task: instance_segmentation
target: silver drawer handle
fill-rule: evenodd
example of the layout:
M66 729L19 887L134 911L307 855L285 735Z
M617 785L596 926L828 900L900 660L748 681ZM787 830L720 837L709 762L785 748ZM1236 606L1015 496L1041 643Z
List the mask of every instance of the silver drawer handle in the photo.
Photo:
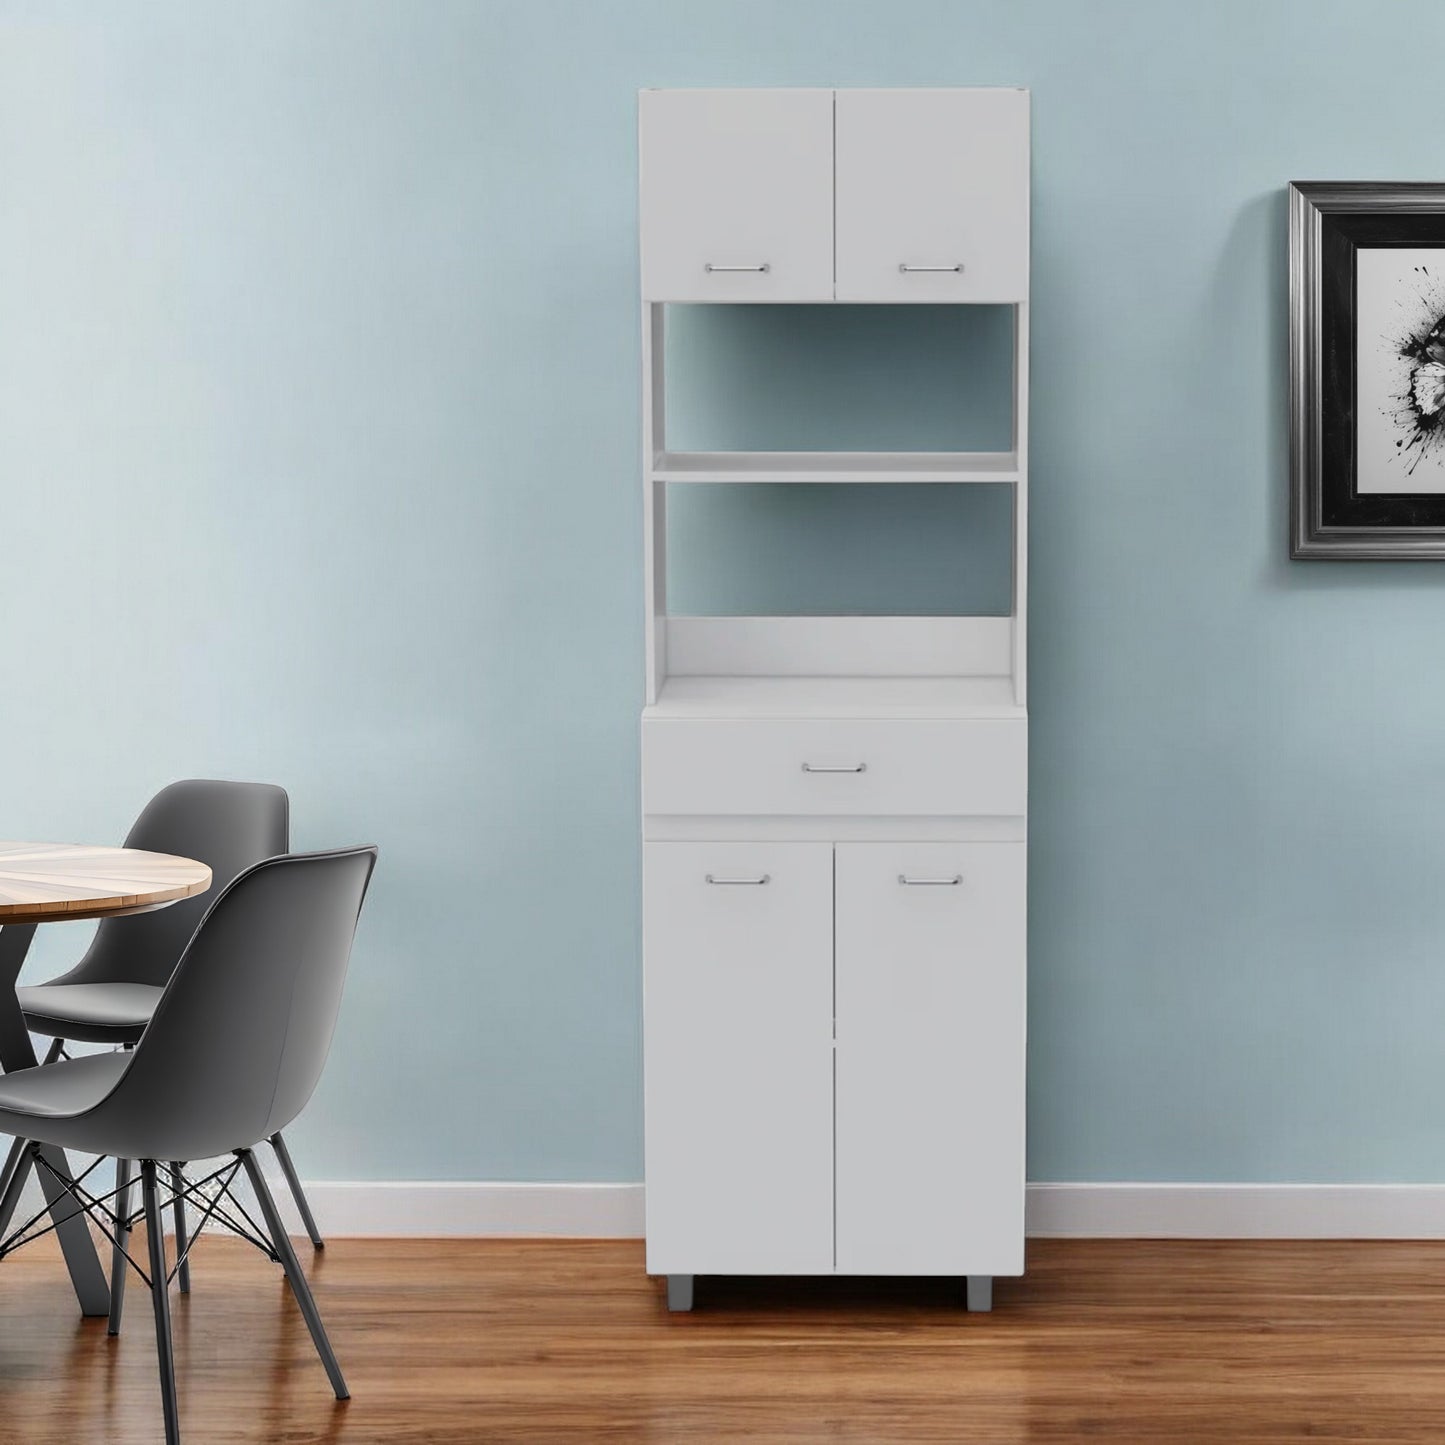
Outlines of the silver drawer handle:
M738 265L716 264L708 262L703 265L706 273L757 273L764 274L770 272L770 263L747 265Z
M709 873L705 875L705 882L710 885L717 886L759 886L769 884L771 875L765 874L755 877L718 877Z
M900 273L906 274L913 273L961 273L964 269L963 263L958 263L947 265L918 265L906 263L900 263L899 268Z
M861 762L854 765L820 765L804 762L801 769L806 773L825 774L860 774L866 771L867 765Z
M899 885L910 886L956 886L961 884L963 880L961 875L956 875L949 877L910 877L901 873L898 878Z

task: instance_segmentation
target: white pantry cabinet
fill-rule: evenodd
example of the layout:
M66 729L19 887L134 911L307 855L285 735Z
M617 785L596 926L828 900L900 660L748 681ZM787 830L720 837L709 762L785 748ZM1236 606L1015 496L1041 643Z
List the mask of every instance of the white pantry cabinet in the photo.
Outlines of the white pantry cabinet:
M645 91L640 98L646 703L641 728L647 1269L667 1277L670 1308L690 1308L697 1274L958 1275L969 1309L989 1308L993 1277L1023 1272L1027 732L1028 95L999 91ZM1008 303L1013 312L1011 443L1005 452L685 452L668 448L664 354L669 303ZM666 499L675 486L850 483L1008 486L1013 491L1012 596L1008 616L691 617L668 612Z

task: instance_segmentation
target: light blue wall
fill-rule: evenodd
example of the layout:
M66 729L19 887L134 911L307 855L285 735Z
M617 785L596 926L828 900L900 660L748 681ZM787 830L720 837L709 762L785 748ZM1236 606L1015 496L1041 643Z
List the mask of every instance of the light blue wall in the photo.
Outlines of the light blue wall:
M312 1176L634 1179L640 1173L636 723L641 687L633 92L641 85L1029 85L1035 96L1031 1174L1042 1179L1440 1179L1445 1157L1445 567L1287 564L1284 539L1285 183L1292 178L1440 177L1439 70L1445 15L1437 4L712 0L11 4L0 6L0 599L5 623L0 834L113 839L153 788L186 773L276 777L293 789L298 845L377 839L384 850L331 1070L296 1144ZM37 970L74 955L78 935L46 932ZM883 564L907 578L912 549L890 535Z

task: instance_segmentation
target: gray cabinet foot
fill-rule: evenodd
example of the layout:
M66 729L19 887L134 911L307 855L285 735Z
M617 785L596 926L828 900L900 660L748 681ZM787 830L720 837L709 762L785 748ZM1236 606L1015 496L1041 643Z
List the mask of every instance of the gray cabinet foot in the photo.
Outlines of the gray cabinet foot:
M966 1307L969 1312L987 1312L992 1310L992 1296L993 1276L966 1276Z
M667 1277L667 1304L670 1312L692 1311L694 1303L694 1286L695 1276L691 1274L671 1274Z

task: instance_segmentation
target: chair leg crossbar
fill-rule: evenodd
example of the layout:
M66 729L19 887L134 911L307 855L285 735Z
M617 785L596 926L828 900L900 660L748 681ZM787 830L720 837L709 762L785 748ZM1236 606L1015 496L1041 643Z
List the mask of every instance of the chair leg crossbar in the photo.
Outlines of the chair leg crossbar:
M116 1187L99 1196L84 1187L84 1181L103 1163L103 1155L73 1178L56 1171L33 1141L21 1141L21 1160L9 1178L0 1207L0 1217L7 1220L30 1167L42 1168L77 1207L69 1214L41 1225L51 1211L46 1206L0 1241L0 1259L49 1233L83 1213L111 1242L117 1260L129 1265L150 1291L154 1308L167 1445L180 1441L169 1308L169 1285L182 1272L197 1236L213 1219L282 1266L338 1400L349 1399L349 1392L310 1290L262 1172L250 1150L236 1151L235 1158L199 1180L188 1180L177 1165L142 1159L139 1168L143 1207L132 1211L127 1200L133 1180L128 1160L118 1164ZM176 1259L168 1266L163 1232L165 1209L175 1209L178 1218L187 1203L200 1212L196 1228L188 1233L178 1232ZM142 1267L123 1243L137 1221L146 1222L149 1268ZM259 1225L231 1188L244 1170L266 1223ZM125 1276L123 1268L112 1282L111 1334L118 1333L120 1292Z
M96 1158L88 1168L74 1178L59 1174L41 1152L40 1146L30 1141L22 1141L23 1152L14 1173L10 1175L2 1212L8 1217L32 1167L41 1167L79 1207L55 1219L48 1203L0 1242L0 1260L20 1248L51 1233L78 1216L85 1214L114 1241L102 1218L109 1219L112 1225L118 1225L117 1216L105 1206L117 1191L97 1198L81 1186L103 1161L103 1156ZM35 1227L48 1216L52 1222L41 1228Z
M283 1261L251 1214L229 1190L242 1168L239 1158L197 1181L188 1180L177 1168L157 1165L158 1187L163 1188L162 1208L179 1208L188 1203L200 1212L197 1226L184 1238L175 1265L167 1272L168 1283L174 1280L188 1257L197 1235L213 1219L260 1251L277 1264ZM132 1181L128 1176L109 1192L98 1196L83 1188L83 1183L104 1160L98 1158L78 1176L70 1178L56 1171L35 1144L28 1147L30 1164L42 1168L78 1206L68 1214L37 1228L51 1213L47 1205L0 1242L0 1259L52 1232L72 1218L85 1215L150 1287L148 1274L123 1246L120 1237L146 1216L144 1207L130 1211L123 1202L119 1213L107 1205L128 1192ZM222 1202L227 1199L247 1224L240 1224ZM203 1193L206 1187L219 1181L220 1187L214 1196Z

